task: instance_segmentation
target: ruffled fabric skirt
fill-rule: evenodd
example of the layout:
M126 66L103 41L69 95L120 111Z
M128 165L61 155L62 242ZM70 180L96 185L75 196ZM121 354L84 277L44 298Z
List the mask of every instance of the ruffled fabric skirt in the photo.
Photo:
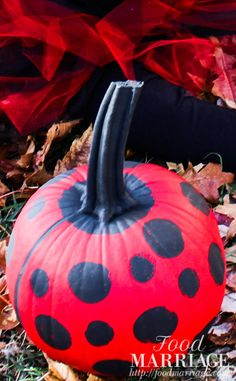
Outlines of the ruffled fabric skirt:
M205 91L209 91L225 98L234 108L235 82L233 78L236 62L236 0L183 0L177 1L165 0L128 0L121 2L107 13L103 11L103 16L87 13L86 8L81 10L78 2L77 6L69 5L70 1L28 0L1 0L0 5L0 112L5 113L20 133L26 134L60 119L65 112L69 101L83 88L95 70L115 61L121 69L125 77L131 79L135 79L134 61L139 61L148 69L164 79L189 91L196 96ZM227 76L227 69L232 73L231 91L224 91L224 76ZM208 29L208 36L202 37L199 31ZM215 36L214 30L221 31ZM220 82L215 79L221 78Z

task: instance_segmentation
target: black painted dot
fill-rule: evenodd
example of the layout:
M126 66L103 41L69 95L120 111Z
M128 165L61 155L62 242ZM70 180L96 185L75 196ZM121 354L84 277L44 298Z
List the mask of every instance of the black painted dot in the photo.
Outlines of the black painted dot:
M97 362L93 367L94 371L105 375L124 376L126 376L130 374L131 369L133 369L133 365L131 362L127 361L114 359L115 360L105 360Z
M47 273L44 270L40 269L36 269L32 274L30 280L30 284L32 289L34 293L37 297L41 297L45 295L47 293L49 285L49 281Z
M145 282L149 280L153 277L154 273L154 266L150 261L143 257L138 255L137 255L133 257L132 257L130 262L131 268L131 272L134 278L139 282Z
M224 261L222 257L221 251L219 247L216 243L212 243L210 246L208 256L208 260L211 274L215 281L217 285L222 285L224 281L225 270L225 266Z
M145 238L147 242L155 252L155 253L164 258L172 258L177 256L183 251L184 247L184 240L183 240L180 228L174 223L172 221L163 219L154 219L147 222L144 226L143 230Z
M43 198L36 200L31 206L31 208L28 212L27 216L29 219L33 219L34 218L42 211L44 207L46 202L45 201Z
M191 298L195 296L198 290L199 290L200 284L199 278L195 270L194 270L190 268L185 268L181 273L178 280L179 287L183 295L185 295Z
M183 182L180 184L182 192L187 198L191 204L206 215L208 216L210 212L210 209L207 203L201 194L196 191L191 184L184 182Z
M114 333L113 329L106 323L102 321L94 321L89 324L87 329L85 333L85 335L89 343L95 346L101 346L106 345L113 339Z
M70 270L68 278L70 286L76 296L81 300L87 303L95 303L100 301L104 299L108 294L110 290L111 286L111 282L109 276L108 270L102 265L91 262L83 262L76 265Z
M42 340L47 344L55 349L64 350L68 349L71 345L71 338L70 334L66 328L60 323L55 319L50 316L46 315L40 315L36 317L35 322L36 328L39 335Z
M94 213L89 216L85 213L76 213L82 207L84 200L84 195L86 188L86 182L77 182L71 187L63 192L62 197L58 200L59 207L65 220L69 221L78 229L94 235L96 234L100 235L120 234L134 224L140 219L147 215L154 204L154 200L151 189L146 184L137 177L132 174L124 174L124 183L125 191L132 201L132 207L128 207L123 213L115 215L108 224L101 223L99 217Z
M177 315L173 312L171 312L164 307L155 307L144 312L136 321L134 325L134 334L137 339L143 342L150 342L155 343L163 341L165 336L171 336L175 330L178 323L178 319Z

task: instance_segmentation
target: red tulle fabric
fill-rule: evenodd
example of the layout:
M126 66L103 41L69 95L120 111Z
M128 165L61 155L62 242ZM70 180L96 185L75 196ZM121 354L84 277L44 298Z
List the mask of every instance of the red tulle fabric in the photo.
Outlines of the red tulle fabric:
M19 58L16 54L15 66L22 56L38 69L38 76L24 76L19 73L13 76L7 75L0 76L0 109L6 114L21 133L29 133L58 119L65 111L69 100L77 93L90 77L96 67L101 67L110 62L115 61L119 64L127 78L134 78L133 60L142 61L147 67L167 80L182 86L196 94L205 88L212 73L217 72L215 56L216 47L221 44L221 39L203 38L197 37L190 32L190 26L197 26L229 31L236 31L236 0L187 0L174 1L144 0L125 0L102 19L61 6L49 0L34 1L30 0L0 0L0 51L10 47L20 46ZM77 58L76 64L65 66L63 60L66 53L70 53ZM235 45L235 39L230 37L228 44ZM8 66L7 57L5 62L0 62L1 66Z

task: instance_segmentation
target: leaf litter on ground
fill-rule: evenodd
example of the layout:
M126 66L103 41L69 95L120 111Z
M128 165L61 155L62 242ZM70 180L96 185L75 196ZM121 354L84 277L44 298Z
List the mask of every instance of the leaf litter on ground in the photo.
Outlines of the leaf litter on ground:
M5 273L5 258L7 246L12 227L22 207L30 196L43 184L54 176L78 165L87 164L91 142L92 132L91 125L86 129L81 126L81 120L55 124L47 131L37 133L33 136L19 138L19 149L12 143L9 153L5 146L2 155L0 145L0 160L4 161L0 171L1 177L0 190L1 212L0 234L0 329L2 333L0 344L0 354L3 367L3 380L10 381L16 377L17 381L23 380L70 381L98 381L112 378L102 378L89 374L82 373L66 365L50 359L39 351L28 339L17 319L9 299L9 293L7 289ZM227 284L222 309L214 325L210 328L207 339L212 352L226 351L230 362L234 362L236 358L236 340L235 336L236 304L236 244L232 230L236 219L236 185L234 192L234 174L222 171L221 165L212 163L193 166L190 162L186 170L182 164L170 163L165 163L168 168L182 176L194 186L214 207L214 212L220 226L225 229L224 241L227 263ZM131 160L135 153L129 150L127 155ZM12 374L12 378L6 378L7 371ZM32 363L28 351L33 352ZM27 372L33 378L27 378ZM39 361L40 365L33 365Z

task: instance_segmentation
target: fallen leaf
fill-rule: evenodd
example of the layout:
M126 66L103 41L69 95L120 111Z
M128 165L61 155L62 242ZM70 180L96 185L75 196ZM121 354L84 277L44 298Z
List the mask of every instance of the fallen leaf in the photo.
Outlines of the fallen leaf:
M236 244L228 248L225 248L226 261L229 263L236 263Z
M20 158L16 163L18 166L24 169L26 169L30 166L33 155L35 151L35 144L34 140L32 136L28 136L27 141L28 146L26 152L23 154L22 154Z
M105 379L101 377L96 376L92 374L89 374L89 378L88 376L87 381L105 381ZM113 380L112 379L111 376L109 381Z
M5 342L1 341L0 344L0 350L4 349L5 348L7 344Z
M228 216L225 214L217 212L216 209L217 208L216 206L213 210L213 212L217 221L218 225L223 225L227 227L229 227L231 223L233 220L233 218Z
M86 381L123 381L127 380L127 378L121 378L111 377L110 375L109 380L106 378L108 377L101 377L91 374L90 373Z
M236 220L235 220L230 224L226 237L227 241L231 240L232 238L236 236Z
M46 140L40 151L36 154L35 163L36 167L40 167L44 162L46 156L49 151L52 144L54 140L62 139L68 135L71 131L73 127L78 125L82 121L79 119L71 121L68 122L54 123L49 129L46 136Z
M15 169L16 165L16 160L0 160L0 164L1 172L5 173L9 173L8 172Z
M230 289L231 287L231 290L236 292L236 271L233 271L233 270L229 272L228 271L227 276L226 284Z
M215 344L215 345L219 345L222 346L236 344L236 338L235 323L231 322L225 322L219 325L213 326L208 336L209 340Z
M55 176L66 171L71 169L79 165L83 165L88 163L88 160L90 149L92 138L92 126L90 126L83 134L80 138L77 138L73 141L71 146L69 150L62 160L58 160L56 166L55 165L54 176Z
M19 325L19 321L17 319L15 311L12 306L13 305L9 304L5 306L0 313L0 329L5 330L10 330L14 328Z
M6 265L6 257L7 243L7 239L4 239L0 241L0 273L1 271L5 273Z
M16 168L10 171L6 174L6 178L16 184L22 184L22 183L24 180L24 173L22 169Z
M221 214L231 218L234 220L230 223L229 228L227 232L226 239L228 241L233 238L236 234L236 204L226 204L224 205L218 205L218 206L214 208L214 211Z
M75 372L72 368L62 363L51 359L45 354L44 355L48 363L49 369L49 375L46 375L45 380L48 381L81 381Z
M223 238L227 237L227 232L228 234L229 227L225 225L218 225L218 228L220 233L220 237Z
M236 81L236 59L235 54L227 54L222 46L225 42L221 39L221 46L217 45L215 52L215 56L217 68L217 72L218 76L213 82L212 93L216 96L222 98L228 107L236 109L236 85L235 87Z
M4 275L0 277L0 295L5 293L7 286L7 284L6 275Z
M1 314L5 307L9 305L10 303L9 297L9 293L7 290L6 293L1 294L0 297L0 322L1 320ZM0 323L0 329L4 329L1 325Z
M227 366L229 365L220 367L217 373L217 377L216 381L235 381L236 379L236 367L232 365L233 366Z
M26 178L22 186L21 190L23 191L25 188L36 185L36 186L40 186L44 184L52 178L52 175L48 174L44 166L40 169L38 169L34 172L26 176Z
M236 349L234 350L233 350L229 352L226 353L226 357L227 356L229 360L236 360Z
M9 188L1 181L0 182L0 196L5 196L3 195L9 192ZM5 207L6 202L6 198L2 197L0 199L0 207Z
M232 313L236 313L236 293L234 292L232 292L224 296L223 302L221 307L221 311L224 312Z
M223 215L225 215L231 218L236 219L236 204L226 204L224 205L219 205L214 208L214 211Z
M220 197L218 189L223 185L228 183L232 183L234 179L234 174L229 172L223 172L220 164L213 163L209 163L197 173L193 166L189 166L183 175L183 177L197 189L209 202L216 203L218 202Z

